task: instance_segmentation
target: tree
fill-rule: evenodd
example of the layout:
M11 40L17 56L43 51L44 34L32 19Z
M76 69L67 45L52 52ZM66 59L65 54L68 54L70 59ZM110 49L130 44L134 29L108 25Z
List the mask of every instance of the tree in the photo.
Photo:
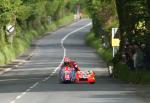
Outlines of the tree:
M145 35L145 21L146 23L145 19L147 18L146 7L146 2L142 0L116 0L116 6L118 15L119 23L119 32L118 32L120 36L121 41L120 45L119 54L120 61L122 56L123 50L126 48L124 48L126 44L127 43L131 44L135 43L140 45L141 44L144 42L143 39L143 38Z
M0 37L1 35L1 40L0 40L2 45L6 43L5 42L9 41L7 40L6 27L8 24L16 25L16 18L17 14L19 11L20 4L22 3L21 0L17 0L13 1L9 0L1 0L0 3L0 23L1 25L0 30L1 34Z

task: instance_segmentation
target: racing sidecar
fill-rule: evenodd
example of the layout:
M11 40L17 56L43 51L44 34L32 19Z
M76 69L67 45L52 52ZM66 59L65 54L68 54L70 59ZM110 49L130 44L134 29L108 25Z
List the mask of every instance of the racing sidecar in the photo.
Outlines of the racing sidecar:
M95 77L95 73L92 71L78 71L77 70L76 75L75 83L87 83L94 84L96 82Z

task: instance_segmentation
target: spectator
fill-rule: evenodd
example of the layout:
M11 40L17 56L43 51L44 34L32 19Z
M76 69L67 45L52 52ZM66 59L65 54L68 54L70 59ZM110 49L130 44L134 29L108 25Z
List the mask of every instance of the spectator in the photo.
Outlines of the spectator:
M143 53L143 68L146 70L150 70L150 63L149 52L150 51L146 50L146 48L145 44L142 44L141 47L141 49Z
M126 48L126 53L125 51L126 59L126 63L132 71L133 69L134 71L134 65L133 56L134 52L133 45L129 44L128 44Z
M141 46L137 45L139 44L134 44L134 46L135 52L133 56L134 64L134 68L139 69L145 68L144 67L144 52L142 50Z

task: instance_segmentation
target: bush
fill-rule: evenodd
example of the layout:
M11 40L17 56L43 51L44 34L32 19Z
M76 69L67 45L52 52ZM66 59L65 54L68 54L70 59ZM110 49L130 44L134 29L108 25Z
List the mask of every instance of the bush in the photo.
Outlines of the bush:
M3 65L5 64L5 57L2 51L0 49L0 64Z
M16 55L20 55L22 53L29 47L28 43L27 43L23 40L19 38L16 38L14 42L15 53Z
M5 58L4 62L5 60L5 64L8 63L15 58L16 55L15 54L14 49L9 45L7 45L2 48L2 52Z
M2 46L2 48L0 48L0 65L3 65L8 63L15 58L25 51L30 45L33 39L34 39L39 36L43 35L46 31L45 27L41 25L41 27L35 29L31 28L29 28L28 32L27 30L25 31L26 30L21 31L20 33L22 32L24 35L21 37L19 37L19 36L15 38L13 43L13 47L12 47L9 45ZM47 25L48 30L47 31L51 31L54 30L59 26L63 24L65 24L71 22L73 19L73 17L71 13L70 15L66 16L58 21L56 22L51 23L53 24ZM18 33L20 32L18 32L16 32Z
M73 14L70 14L61 19L57 21L56 22L57 27L59 25L66 24L70 23L73 19Z
M91 44L95 39L95 34L92 32L91 32L87 34L86 39L87 44L91 45Z
M97 51L100 56L107 62L110 62L111 61L113 57L112 56L112 50L111 49L107 49L99 48Z
M53 24L48 25L48 30L46 31L52 31L56 29L57 27L55 23L51 23Z
M124 64L119 63L115 65L113 71L114 76L119 79L129 83L140 84L149 84L150 82L150 72L142 70L135 71L131 71L128 67L128 66Z
M36 31L37 33L35 34L40 35L41 35L46 31L44 27L45 26L41 26L41 27L36 29Z
M148 72L144 71L142 78L141 84L142 83L150 84L150 72Z
M35 37L39 36L38 35L37 31L33 30L31 30L30 33L30 35L34 36L31 38Z
M103 58L101 59L103 59L107 62L110 62L112 59L112 50L110 49L104 49L101 44L101 40L98 38L96 38L94 33L92 32L91 32L87 34L86 39L86 43L92 47L96 49L99 56Z
M56 29L58 27L62 25L70 23L72 20L73 22L73 14L70 14L66 16L61 19L60 19L57 21L55 21L48 25L47 26L46 28L48 28L47 31L52 31Z
M113 74L115 77L120 79L123 80L127 81L128 79L128 77L130 73L129 74L129 69L127 65L119 63L118 64L114 66L113 73Z

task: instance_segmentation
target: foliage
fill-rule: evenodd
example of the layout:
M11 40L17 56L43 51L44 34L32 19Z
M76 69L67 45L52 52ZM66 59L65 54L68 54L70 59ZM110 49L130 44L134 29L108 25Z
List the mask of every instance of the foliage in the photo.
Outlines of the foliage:
M141 70L137 71L133 71L129 70L128 66L124 64L120 63L117 63L114 68L113 71L115 73L113 73L115 77L119 79L129 83L140 84L149 84L150 82L150 72L148 71Z
M98 49L98 54L102 54L101 57L103 58L107 58L106 61L110 61L112 59L111 52L111 48L107 49L105 49L100 45L104 42L106 43L106 41L101 41L100 41L102 36L106 38L109 42L110 44L110 39L111 35L107 35L110 34L112 26L113 27L119 27L118 31L117 32L116 37L119 37L121 41L120 44L119 50L118 52L113 59L114 67L115 65L114 73L115 77L116 77L122 80L135 83L150 83L150 79L149 72L140 70L141 71L131 71L126 64L122 64L119 62L123 62L123 55L125 48L127 44L137 44L139 45L144 44L147 46L143 49L142 49L147 60L150 61L150 41L149 43L150 37L150 1L148 0L86 0L87 5L89 13L92 19L93 24L93 28L94 34L89 34L86 39L89 44L93 47L97 49ZM108 32L103 32L103 30L107 31Z
M86 39L87 44L96 49L99 56L103 58L101 59L103 59L107 62L110 62L112 59L112 50L110 49L104 49L101 44L101 40L96 38L94 33L92 32L91 32L87 34Z
M0 0L0 48L0 63L1 65L9 62L21 53L25 51L29 46L32 40L37 37L49 30L53 30L60 25L67 23L69 23L72 19L73 17L71 8L72 10L73 8L72 7L75 7L77 1L71 2L70 1L71 6L73 6L68 8L66 5L68 5L69 1L67 0ZM13 38L13 47L11 47L11 45L9 41L10 37L6 29L7 25L11 25L10 24L14 26L15 27L15 31L12 33L11 34Z
M93 22L93 29L97 37L102 36L100 35L104 35L101 32L101 28L105 29L109 29L114 26L118 26L117 23L118 25L116 13L115 4L114 0L88 0L86 1L88 9L88 10Z
M1 25L5 25L13 21L14 20L14 16L17 15L15 14L19 12L19 8L22 2L20 1L22 0L14 0L16 1L12 0L1 0L0 3L0 23Z
M140 0L126 0L128 1L123 0L119 1L121 0L116 0L117 11L119 20L119 30L118 34L120 35L121 43L120 49L119 52L122 53L124 49L124 47L126 44L127 43L132 44L130 43L135 43L140 45L141 44L147 44L148 42L149 41L145 41L146 33L148 28L146 28L147 21L146 21L148 17L148 13L146 1Z

